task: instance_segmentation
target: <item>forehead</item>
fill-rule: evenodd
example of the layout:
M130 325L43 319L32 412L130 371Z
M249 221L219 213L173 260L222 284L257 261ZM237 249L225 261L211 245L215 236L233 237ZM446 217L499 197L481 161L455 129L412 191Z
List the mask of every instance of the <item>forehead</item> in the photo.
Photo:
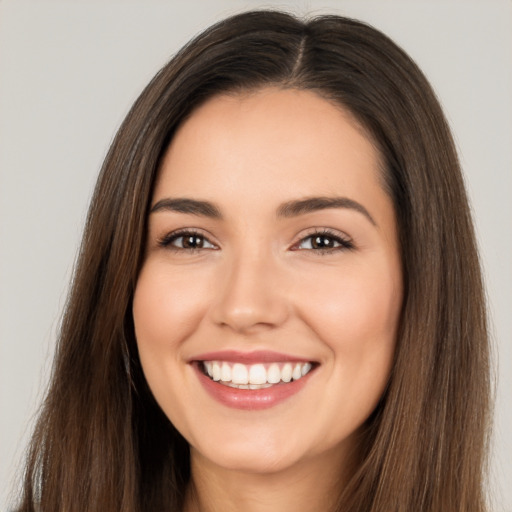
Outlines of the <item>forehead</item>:
M252 92L216 96L204 103L180 126L164 156L155 191L155 197L167 193L187 195L195 193L214 200L218 194L238 195L248 201L253 198L262 197L286 200L288 195L300 196L348 193L357 196L364 190L381 188L380 155L372 141L350 113L313 92L293 89L267 88Z

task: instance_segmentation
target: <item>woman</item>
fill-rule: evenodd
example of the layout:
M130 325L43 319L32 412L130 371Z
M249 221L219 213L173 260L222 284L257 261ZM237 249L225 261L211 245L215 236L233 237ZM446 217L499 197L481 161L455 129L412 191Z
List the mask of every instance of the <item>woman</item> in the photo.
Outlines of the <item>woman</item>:
M246 510L418 511L485 510L483 483L489 415L489 365L483 290L471 221L453 142L437 100L419 69L394 43L373 28L352 20L327 16L304 22L280 12L249 12L223 21L192 41L153 79L127 116L107 156L93 199L75 277L61 331L51 388L32 443L21 510L171 510L175 511Z

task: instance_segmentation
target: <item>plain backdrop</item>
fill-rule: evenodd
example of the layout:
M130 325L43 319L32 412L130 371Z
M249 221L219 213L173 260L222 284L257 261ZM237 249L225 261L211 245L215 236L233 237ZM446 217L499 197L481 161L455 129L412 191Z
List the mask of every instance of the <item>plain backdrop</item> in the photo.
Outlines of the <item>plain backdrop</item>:
M441 99L457 140L472 203L487 282L496 354L497 400L491 487L496 511L512 511L512 308L512 2L508 0L453 1L383 0L269 2L224 0L153 1L4 1L0 1L0 510L7 509L8 497L49 374L56 333L93 184L115 130L144 85L181 45L215 20L249 8L282 7L300 14L334 12L366 20L382 30L408 51L426 73Z

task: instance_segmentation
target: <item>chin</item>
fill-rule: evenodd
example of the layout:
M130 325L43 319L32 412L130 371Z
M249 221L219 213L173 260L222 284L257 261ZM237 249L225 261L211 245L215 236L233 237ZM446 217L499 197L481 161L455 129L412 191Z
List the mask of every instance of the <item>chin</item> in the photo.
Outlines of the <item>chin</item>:
M224 453L220 454L216 453L211 454L211 462L227 471L232 471L240 473L256 474L265 475L284 471L296 465L299 461L289 454L277 453L271 450L267 450L263 454L261 450L247 450L245 454L237 453Z
M297 464L305 454L302 450L293 449L291 443L283 443L281 436L273 437L267 435L249 439L244 435L237 438L233 436L225 439L207 443L203 446L199 445L193 448L203 458L207 459L213 464L226 470L246 473L263 474L273 473L285 470Z

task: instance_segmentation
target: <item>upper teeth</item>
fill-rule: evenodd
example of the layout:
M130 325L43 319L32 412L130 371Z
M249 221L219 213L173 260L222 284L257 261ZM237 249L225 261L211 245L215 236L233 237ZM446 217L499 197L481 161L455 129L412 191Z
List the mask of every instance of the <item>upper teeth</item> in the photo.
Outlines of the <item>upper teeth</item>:
M239 363L233 363L218 361L204 361L203 364L207 374L215 381L230 385L243 386L250 386L265 387L282 382L289 383L292 379L297 380L304 376L310 371L312 367L311 363L279 363L246 365Z

